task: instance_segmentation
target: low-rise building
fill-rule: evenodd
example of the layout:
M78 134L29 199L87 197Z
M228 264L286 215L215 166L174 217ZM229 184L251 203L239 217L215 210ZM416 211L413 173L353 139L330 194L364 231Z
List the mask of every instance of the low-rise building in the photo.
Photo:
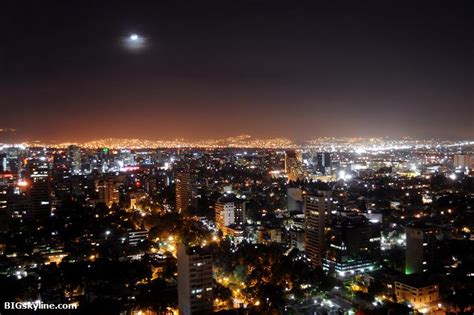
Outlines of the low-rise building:
M425 313L438 308L439 294L439 284L431 282L423 278L415 277L405 277L402 279L394 282L395 295L398 302L407 302L415 309L421 312Z

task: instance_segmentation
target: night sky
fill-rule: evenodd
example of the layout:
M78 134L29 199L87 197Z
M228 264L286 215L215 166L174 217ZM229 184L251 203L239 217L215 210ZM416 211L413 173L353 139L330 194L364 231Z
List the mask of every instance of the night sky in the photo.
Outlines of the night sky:
M0 128L16 128L20 140L82 141L108 137L162 139L184 138L189 139L218 138L246 133L259 137L281 136L301 140L324 136L376 136L457 139L474 138L474 51L474 1L352 1L352 5L338 1L325 1L315 4L311 1L147 1L81 1L3 1L0 5ZM136 48L129 37L136 33L142 42Z

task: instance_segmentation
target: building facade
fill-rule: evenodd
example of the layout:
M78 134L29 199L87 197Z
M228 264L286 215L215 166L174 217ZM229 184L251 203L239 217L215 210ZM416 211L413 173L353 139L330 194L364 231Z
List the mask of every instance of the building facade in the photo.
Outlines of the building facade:
M408 274L424 273L432 269L435 259L436 239L437 231L434 227L418 226L410 226L406 228L406 260L405 273Z
M410 304L413 308L423 313L427 313L431 310L437 308L437 303L439 299L439 285L423 281L404 281L395 281L394 285L395 291L395 295L398 302L406 302Z
M288 177L288 181L295 181L303 178L302 157L301 153L300 151L292 150L287 150L285 153L285 171Z
M181 172L176 175L176 186L175 190L176 194L176 211L179 212L185 211L193 205L194 194L193 193L193 180L191 174L188 172Z
M325 255L325 234L326 218L331 212L331 203L330 192L318 192L318 194L312 195L306 195L304 201L305 227L305 249L307 258L313 266L322 266L322 260Z
M227 227L233 225L244 226L246 218L245 201L236 197L235 195L225 195L218 199L215 205L215 219L216 225L219 229L223 230Z
M207 249L199 247L189 247L179 242L177 251L178 283L178 296L179 314L187 315L192 314L211 314L213 310L213 292L212 255Z
M337 216L331 227L327 255L324 261L324 268L330 270L333 268L337 276L342 277L353 274L358 274L368 272L374 270L377 266L378 259L380 258L380 247L381 235L380 224L376 223L371 223L365 216L352 213Z

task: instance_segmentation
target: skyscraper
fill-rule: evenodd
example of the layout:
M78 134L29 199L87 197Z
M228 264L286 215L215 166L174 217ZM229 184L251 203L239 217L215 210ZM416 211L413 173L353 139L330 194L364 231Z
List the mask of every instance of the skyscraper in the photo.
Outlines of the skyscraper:
M181 212L186 210L193 205L193 182L191 174L188 172L181 172L176 175L176 211Z
M317 156L317 170L322 173L325 174L329 175L331 170L331 162L330 153L326 152L322 153L318 153Z
M115 203L119 204L119 191L115 182L112 178L106 178L108 179L99 180L97 183L98 197L98 201L102 203L104 203L109 207L110 207Z
M367 272L372 270L376 267L376 263L380 256L380 247L381 235L380 224L376 223L372 223L364 216L351 212L338 215L331 226L330 238L328 238L327 255L323 265L327 269L334 268L338 276L344 277L344 275Z
M285 153L285 171L288 177L288 181L295 181L302 178L303 177L302 158L301 153L300 151L292 150L287 150Z
M27 160L28 179L31 185L29 191L29 198L31 202L34 216L37 217L43 217L50 214L51 207L50 184L49 163L46 157L41 157L37 158L34 158Z
M67 151L67 159L69 170L73 173L80 173L81 169L81 148L77 146L73 145L69 145Z
M424 226L410 226L406 228L406 263L405 272L406 274L421 273L425 272L431 269L433 266L435 258L435 252L437 229L432 227Z
M330 191L326 191L324 192L319 192L314 195L306 195L304 201L305 227L305 249L307 258L313 266L321 266L325 251L325 235L326 215L330 215L331 211L331 204Z
M212 265L212 255L206 248L196 247L189 247L179 242L177 250L178 278L178 297L179 313L184 315L193 314L208 314L212 313L213 307L213 288Z

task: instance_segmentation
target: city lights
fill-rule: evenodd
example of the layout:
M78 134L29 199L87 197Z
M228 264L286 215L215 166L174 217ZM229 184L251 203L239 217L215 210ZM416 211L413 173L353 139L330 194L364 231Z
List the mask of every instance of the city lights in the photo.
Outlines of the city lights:
M472 16L474 1L430 2L408 6L395 1L379 1L364 6L342 3L258 1L225 2L189 1L106 2L94 5L80 0L71 5L45 2L12 1L2 6L5 35L0 52L0 287L0 313L31 313L38 309L43 313L112 314L158 315L163 314L471 314L474 309L474 155L472 89Z

